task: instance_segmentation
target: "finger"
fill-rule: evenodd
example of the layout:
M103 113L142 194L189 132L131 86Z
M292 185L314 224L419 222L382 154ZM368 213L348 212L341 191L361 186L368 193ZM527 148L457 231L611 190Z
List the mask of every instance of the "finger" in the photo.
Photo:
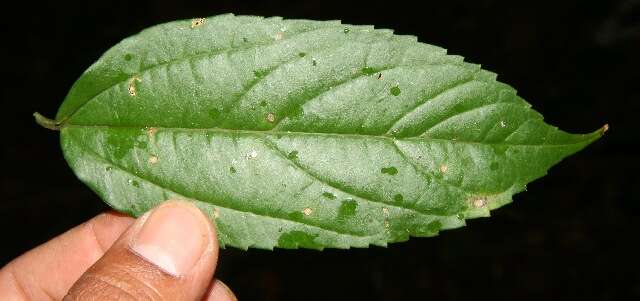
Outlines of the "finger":
M190 203L179 201L171 201L163 204L138 219L114 244L96 264L91 267L71 288L64 300L104 299L127 300L200 300L205 294L215 269L218 253L218 246L213 226L208 218L198 209Z
M94 264L127 228L133 223L134 219L115 212L108 212L99 215L88 221L33 249L12 261L0 270L0 300L45 300L50 299L61 300L72 285L90 266Z
M216 278L211 284L205 297L203 300L210 301L237 301L237 297L235 295L228 286L221 281Z

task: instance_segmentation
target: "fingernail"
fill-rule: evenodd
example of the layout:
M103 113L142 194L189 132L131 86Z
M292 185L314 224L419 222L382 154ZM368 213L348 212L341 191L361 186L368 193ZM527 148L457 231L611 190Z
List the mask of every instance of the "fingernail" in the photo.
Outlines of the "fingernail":
M176 276L186 275L192 269L202 256L208 246L210 238L209 226L205 216L194 206L185 202L171 202L160 206L152 211L138 232L133 237L131 248L134 252L167 273Z
M237 301L238 299L229 287L224 283L220 280L216 279L211 288L209 294L206 299L206 301Z

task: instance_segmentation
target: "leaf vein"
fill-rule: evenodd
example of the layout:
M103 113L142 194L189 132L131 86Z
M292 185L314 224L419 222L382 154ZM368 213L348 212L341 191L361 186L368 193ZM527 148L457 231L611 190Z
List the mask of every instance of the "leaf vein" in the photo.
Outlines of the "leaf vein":
M306 174L323 184L339 191L350 196L354 196L358 198L362 199L367 202L377 204L381 204L385 206L393 207L402 210L407 210L421 214L435 216L440 216L444 217L449 215L436 214L432 212L425 212L420 210L416 208L407 207L385 202L380 200L376 200L369 197L364 196L358 193L348 191L341 185L327 179L325 179L313 172L311 170L304 166L287 157L286 153L279 148L272 142L265 139L262 139L264 145L271 149L275 152L282 158L301 171Z
M487 103L482 105L478 107L474 107L464 111L455 113L455 114L448 116L432 125L422 132L419 136L428 134L429 131L442 124L454 118L480 110L493 106L501 104L503 104L499 102L495 103Z
M138 71L136 74L141 77L150 71L186 61L196 60L201 58L212 59L220 55L228 55L243 51L254 50L273 45L282 41L273 40L268 43L256 43L250 47L236 48L231 47L227 48L222 48L217 51L193 54L177 58L173 58L163 62L150 65ZM94 100L107 91L127 81L129 77L118 81L110 86L103 89L87 100L76 108L59 122L61 124L65 124L67 120L77 113L80 109L90 102ZM305 30L298 32L288 37L289 39L307 33L311 33L332 27L328 27L322 27Z
M76 141L76 143L90 155L97 159L118 169L125 173L142 181L167 191L180 197L182 197L188 200L192 200L237 212L247 214L247 213L266 218L269 218L306 226L317 229L334 233L340 235L363 238L369 237L373 237L376 235L361 235L345 232L341 232L336 230L309 224L281 217L263 214L259 214L252 212L239 210L231 207L215 204L211 202L188 196L188 193L179 192L175 189L170 187L166 187L151 180L137 175L132 171L102 156L71 135L69 135L71 139Z
M454 90L462 86L475 80L475 76L471 76L471 77L460 82L458 82L451 86L446 88L440 92L432 96L430 96L419 102L417 104L394 120L387 132L387 134L392 134L393 129L407 116L420 109L424 105L428 103L429 101L434 99L441 95Z
M461 187L457 186L445 181L441 181L437 178L431 175L420 166L413 161L397 144L397 140L392 140L390 144L392 145L397 153L420 174L425 177L431 180L443 185L454 189L461 192L466 195L470 192Z

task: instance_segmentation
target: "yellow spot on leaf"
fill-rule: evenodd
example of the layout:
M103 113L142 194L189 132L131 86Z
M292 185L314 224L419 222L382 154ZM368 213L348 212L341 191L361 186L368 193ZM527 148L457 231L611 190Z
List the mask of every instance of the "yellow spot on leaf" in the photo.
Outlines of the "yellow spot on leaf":
M446 173L448 169L448 166L446 164L442 164L439 169L440 169L441 174L442 173Z
M274 122L276 118L274 113L268 113L266 116L266 120L271 123L273 123Z
M157 128L153 127L148 127L146 131L150 142L155 145L155 135L157 131Z
M159 158L155 155L151 155L148 160L149 164L153 165L158 163L159 162Z
M129 95L134 96L136 96L137 95L136 82L142 82L141 78L137 75L135 75L129 80L128 85L128 91Z
M472 205L476 208L481 208L486 206L487 202L488 201L484 198L477 198L472 201Z
M304 208L302 211L305 216L308 216L312 214L313 210L314 209L308 208Z
M147 133L149 137L150 138L154 137L156 132L157 132L157 128L153 127L149 127L148 129L147 127Z
M205 18L196 18L192 20L191 27L192 29L200 26L204 24L205 20Z

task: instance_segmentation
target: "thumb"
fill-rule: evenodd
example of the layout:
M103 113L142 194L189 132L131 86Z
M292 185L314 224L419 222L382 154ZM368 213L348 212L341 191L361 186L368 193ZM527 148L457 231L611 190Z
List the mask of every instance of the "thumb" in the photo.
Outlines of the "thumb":
M64 300L104 300L199 300L204 296L211 282L218 258L218 245L213 225L207 217L192 204L181 201L168 201L138 218L135 222L92 267L87 270L71 288Z

